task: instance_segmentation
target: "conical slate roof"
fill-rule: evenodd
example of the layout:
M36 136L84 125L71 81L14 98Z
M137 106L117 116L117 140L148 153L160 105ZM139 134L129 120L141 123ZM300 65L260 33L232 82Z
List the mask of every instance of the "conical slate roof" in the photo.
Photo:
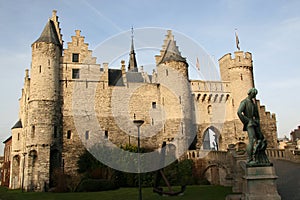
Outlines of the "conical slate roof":
M173 40L169 40L168 44L163 56L162 60L159 62L162 63L169 61L177 61L186 62L186 58L182 57L180 52L177 46L176 47L176 42Z
M41 35L40 36L34 43L41 42L52 43L57 45L61 45L60 40L59 40L57 32L53 21L49 19Z

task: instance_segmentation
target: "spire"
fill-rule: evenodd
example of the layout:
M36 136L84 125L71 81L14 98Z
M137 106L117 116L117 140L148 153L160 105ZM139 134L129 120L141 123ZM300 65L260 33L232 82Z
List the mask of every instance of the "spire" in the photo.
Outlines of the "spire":
M171 31L168 31L167 40L166 38L165 43L163 46L163 51L161 57L162 57L160 63L163 63L167 61L175 61L186 62L186 58L182 57L180 52L178 48L178 46L176 46L176 42L174 39L174 37Z
M128 67L128 71L137 72L138 72L137 63L135 55L134 47L133 36L134 38L133 26L131 29L131 50L129 55L130 55Z
M61 46L61 44L57 33L56 28L53 21L50 19L49 19L41 35L40 36L34 43L41 42L52 43Z

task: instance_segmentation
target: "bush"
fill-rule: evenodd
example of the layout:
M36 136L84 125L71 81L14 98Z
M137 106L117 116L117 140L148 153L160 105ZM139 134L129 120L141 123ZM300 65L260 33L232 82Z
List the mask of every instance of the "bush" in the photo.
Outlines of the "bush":
M114 182L104 179L84 179L79 185L77 189L77 192L89 192L104 191L118 189L118 186L115 185Z

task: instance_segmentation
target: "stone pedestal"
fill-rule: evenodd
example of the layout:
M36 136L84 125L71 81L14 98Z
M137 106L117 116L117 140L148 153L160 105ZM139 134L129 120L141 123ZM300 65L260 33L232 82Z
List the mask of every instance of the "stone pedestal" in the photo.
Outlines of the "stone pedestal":
M273 166L264 166L262 167L247 167L245 172L245 176L243 177L244 181L243 198L241 199L248 200L280 200L281 198L277 191L277 187L275 182L277 178L275 171Z

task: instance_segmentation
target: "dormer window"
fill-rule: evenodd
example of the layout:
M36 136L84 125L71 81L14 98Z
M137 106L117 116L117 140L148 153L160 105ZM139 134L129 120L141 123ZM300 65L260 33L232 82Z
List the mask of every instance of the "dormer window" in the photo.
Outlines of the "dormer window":
M73 53L72 56L72 62L79 62L79 54L77 53Z

